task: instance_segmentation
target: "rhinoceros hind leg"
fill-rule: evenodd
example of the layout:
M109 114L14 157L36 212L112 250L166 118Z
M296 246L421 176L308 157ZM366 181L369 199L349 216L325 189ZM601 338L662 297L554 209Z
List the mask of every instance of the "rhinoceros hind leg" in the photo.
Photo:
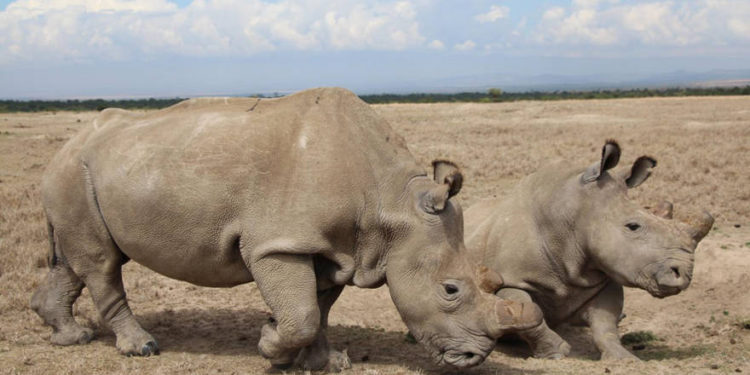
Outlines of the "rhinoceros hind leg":
M133 315L128 305L122 279L121 266L127 258L114 243L108 233L99 230L96 224L88 223L89 227L82 225L64 230L58 230L58 239L63 251L75 249L76 257L67 257L70 268L78 275L90 292L92 299L102 319L114 332L116 336L116 346L121 354L128 356L148 356L159 353L158 345L152 336L142 328Z
M119 265L105 273L93 272L88 274L85 280L86 284L90 291L95 304L103 319L114 332L116 336L116 346L120 353L127 356L147 356L159 354L159 347L154 338L142 328L133 315L128 305L124 291L120 267Z
M249 267L265 301L272 311L274 321L262 327L258 350L263 357L268 359L275 368L287 368L294 363L301 349L312 344L316 340L319 330L321 313L317 303L316 288L317 283L312 258L306 255L275 253L250 262Z
M72 307L75 301L79 297L84 284L62 260L58 260L51 268L45 279L33 295L30 304L32 308L44 321L48 325L52 326L53 332L50 339L53 344L64 346L78 344L85 344L91 341L94 336L93 330L80 326L75 320L72 314Z

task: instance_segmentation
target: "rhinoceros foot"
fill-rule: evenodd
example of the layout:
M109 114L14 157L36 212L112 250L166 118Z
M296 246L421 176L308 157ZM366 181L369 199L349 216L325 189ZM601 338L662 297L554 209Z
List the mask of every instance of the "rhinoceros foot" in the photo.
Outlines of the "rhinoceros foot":
M531 347L534 358L553 359L561 359L567 356L571 349L569 344L555 332L548 327L545 322L541 325L521 333L522 338L528 342Z
M299 352L298 348L291 349L285 348L280 344L280 339L275 324L265 324L261 330L261 338L258 344L258 350L262 357L268 359L274 368L281 370L286 370L292 366L296 357Z
M149 341L141 346L139 350L134 348L130 349L119 349L122 354L128 356L128 357L133 356L147 356L156 355L160 354L160 349L158 348L158 344L154 341Z
M328 354L328 362L324 369L328 372L337 373L343 370L350 369L352 368L352 364L346 350L342 351L331 350Z
M571 347L567 342L560 338L560 342L556 344L548 343L541 345L534 351L533 355L535 358L550 359L561 359L566 357L570 353Z
M641 360L622 346L614 346L614 345L606 350L602 351L601 356L601 360L631 361L637 362Z
M313 343L300 351L296 361L299 367L305 370L323 370L336 373L352 367L351 362L346 349L343 351L337 351L330 348L325 335L322 331Z
M538 344L533 353L534 358L553 359L561 359L566 357L570 353L571 347L567 342L558 336L557 335L556 340L551 340L546 342L542 342Z
M158 355L160 351L156 340L148 333L139 327L135 327L132 329L124 332L120 331L117 334L116 346L121 354L128 356L145 356Z
M51 342L56 345L65 346L80 344L88 344L94 337L94 333L91 329L78 326L69 325L53 333L50 339Z
M352 368L352 362L345 350L341 352L337 350L329 349L327 353L318 352L318 356L308 356L300 361L300 368L307 370L322 370L326 372L340 372Z

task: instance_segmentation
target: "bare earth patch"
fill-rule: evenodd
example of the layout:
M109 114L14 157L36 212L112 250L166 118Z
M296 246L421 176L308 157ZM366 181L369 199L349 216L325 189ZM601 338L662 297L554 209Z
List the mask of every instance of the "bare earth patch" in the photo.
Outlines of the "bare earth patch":
M750 119L750 97L711 97L502 103L492 104L403 104L374 106L406 139L413 154L427 168L433 158L450 158L464 167L466 179L460 199L465 207L481 198L505 193L522 177L555 157L582 166L596 160L603 140L616 138L623 149L623 166L645 153L659 160L652 178L634 192L634 199L646 206L664 199L674 202L677 218L682 208L707 208L717 219L715 228L698 248L693 285L680 295L658 301L641 290L626 289L625 318L619 332L637 338L629 346L643 363L602 362L583 328L561 327L562 334L573 346L572 358L556 361L530 359L524 345L503 344L480 366L464 373L479 374L625 374L642 373L707 374L750 373ZM51 331L27 306L32 292L45 275L47 243L39 190L39 179L46 163L71 135L91 121L97 113L0 114L0 373L246 373L267 373L270 366L256 351L260 328L270 314L253 283L229 289L202 288L166 278L131 262L123 268L130 304L142 325L157 338L163 353L156 358L125 358L116 353L113 333L101 325L86 290L74 308L80 322L96 330L98 339L85 346L55 347L48 342ZM424 350L411 342L385 288L366 290L347 288L332 309L330 339L336 349L347 349L354 366L350 374L452 373L433 366Z

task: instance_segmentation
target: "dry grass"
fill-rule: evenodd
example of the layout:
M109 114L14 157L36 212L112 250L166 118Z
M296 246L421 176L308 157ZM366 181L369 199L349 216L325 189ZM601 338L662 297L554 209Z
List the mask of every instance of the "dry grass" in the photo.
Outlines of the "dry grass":
M564 327L561 334L574 345L573 357L560 361L529 360L524 346L502 346L483 365L469 372L479 374L606 373L719 373L750 372L750 331L742 324L750 319L750 299L746 290L750 282L750 183L748 142L750 138L750 98L730 97L722 98L686 98L472 104L389 105L374 106L406 139L415 155L426 168L434 157L450 158L463 165L467 179L460 197L464 206L486 196L505 194L518 179L553 158L562 158L581 166L595 162L605 138L617 138L623 149L623 166L645 153L660 161L651 180L633 194L643 205L666 198L674 202L676 211L705 207L717 217L717 227L699 247L693 284L684 294L658 301L639 290L626 290L626 318L621 325L621 333L649 331L659 338L635 353L648 361L632 364L597 362L597 353L585 329ZM79 321L96 329L99 337L88 346L56 348L48 343L50 332L28 308L29 297L46 272L44 261L47 245L38 184L44 165L75 131L90 121L96 113L46 113L38 114L0 114L0 373L121 373L266 373L268 366L255 349L261 327L269 312L253 284L227 289L201 288L165 278L135 264L127 264L124 271L129 300L140 322L159 340L163 355L151 358L123 358L116 353L113 334L101 325L86 291L75 307ZM348 348L355 365L350 373L391 374L443 371L431 365L424 350L405 339L405 329L385 289L365 290L347 289L332 310L331 344L338 349Z

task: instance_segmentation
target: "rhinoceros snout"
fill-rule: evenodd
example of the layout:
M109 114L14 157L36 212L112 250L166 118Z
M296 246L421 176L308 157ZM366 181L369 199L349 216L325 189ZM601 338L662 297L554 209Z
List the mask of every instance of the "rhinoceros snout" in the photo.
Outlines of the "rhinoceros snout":
M666 296L676 294L685 289L689 286L691 279L692 266L685 264L664 264L656 275L656 281L659 288L660 292Z

